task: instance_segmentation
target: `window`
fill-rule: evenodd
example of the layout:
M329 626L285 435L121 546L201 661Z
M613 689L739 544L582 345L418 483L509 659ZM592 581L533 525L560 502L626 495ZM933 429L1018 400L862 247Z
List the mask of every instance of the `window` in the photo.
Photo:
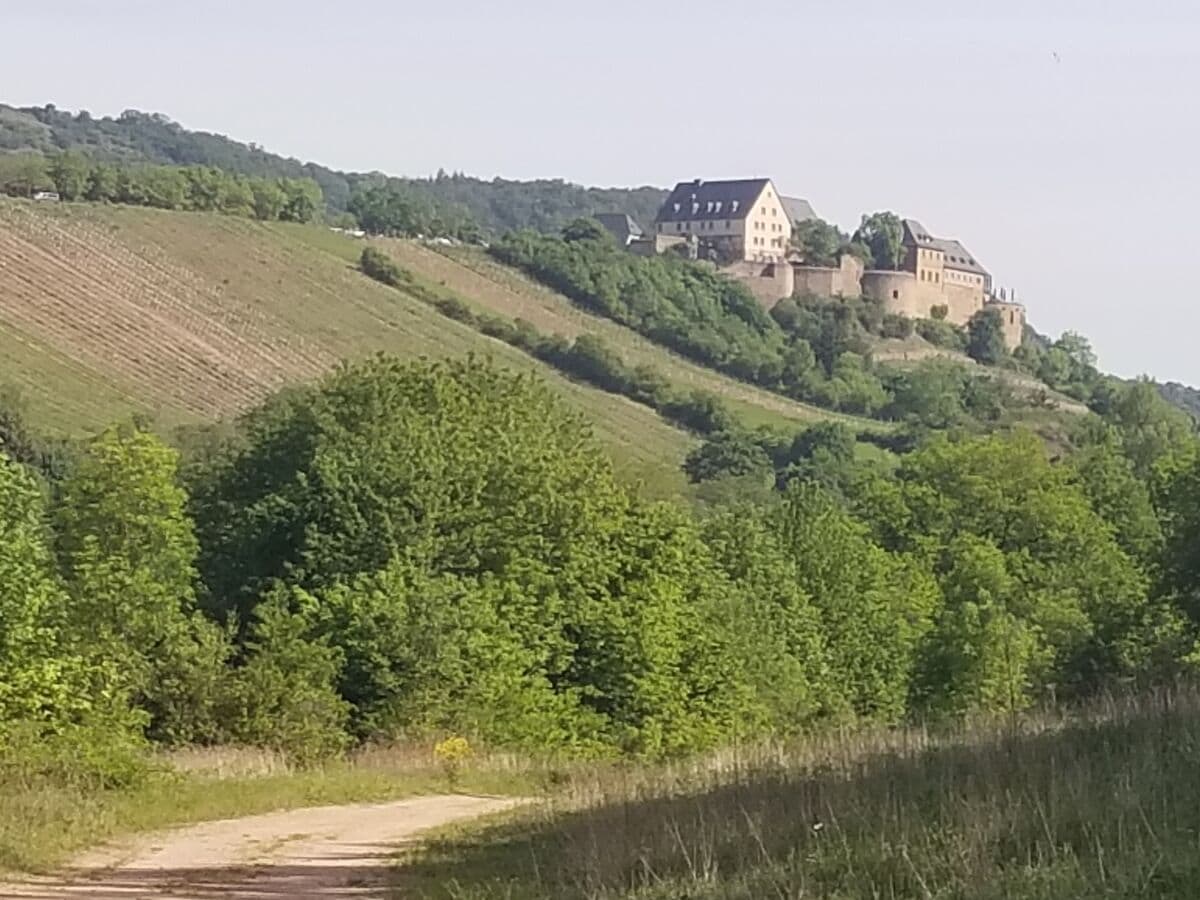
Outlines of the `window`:
M730 230L731 226L731 220L726 220L725 223L725 228Z
M674 212L679 213L681 209L681 204L679 203L675 203L673 204Z
M731 211L736 213L738 210L740 201L734 199L731 203Z
M778 215L777 214L777 209L773 207L772 209L771 207L771 212L772 216Z
M698 201L693 201L692 206L692 214L695 215L698 213L700 205Z
M681 232L683 229L683 223L681 222L677 222L676 224L677 232Z
M900 294L898 289L892 291L893 300L894 299L899 299Z
M715 202L715 212L720 213L724 202L719 200Z
M714 205L712 201L708 201L706 207L706 212L712 214Z

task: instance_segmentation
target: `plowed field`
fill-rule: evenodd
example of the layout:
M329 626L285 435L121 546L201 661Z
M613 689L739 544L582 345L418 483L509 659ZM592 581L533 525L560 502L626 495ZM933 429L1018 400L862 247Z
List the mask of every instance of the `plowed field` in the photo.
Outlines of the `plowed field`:
M34 423L61 433L81 433L133 412L149 413L166 426L235 415L284 385L316 377L338 361L384 351L411 358L480 353L519 370L537 372L587 416L621 468L633 477L649 478L664 493L679 487L678 462L694 441L643 406L570 381L524 355L444 317L417 300L365 278L347 261L356 258L360 244L321 228L283 228L230 217L129 208L0 200L0 384L22 392Z

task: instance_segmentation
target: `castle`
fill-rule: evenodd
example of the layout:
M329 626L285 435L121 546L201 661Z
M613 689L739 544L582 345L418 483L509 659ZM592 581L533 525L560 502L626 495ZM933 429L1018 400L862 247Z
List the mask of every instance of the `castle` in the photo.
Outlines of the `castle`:
M942 318L955 325L965 325L983 308L997 309L1003 323L1005 342L1011 349L1021 344L1025 323L1025 308L1004 292L995 292L991 275L960 241L935 237L914 219L903 220L903 258L895 270L865 269L860 259L846 252L835 267L810 266L791 247L792 232L803 222L818 218L807 200L782 196L769 178L722 181L690 181L677 184L660 209L651 232L645 233L625 216L619 216L622 226L621 242L633 252L650 255L681 246L694 258L720 260L725 273L743 282L767 309L794 293L833 297L866 297L880 303L886 312L913 318ZM601 221L615 233L615 222Z

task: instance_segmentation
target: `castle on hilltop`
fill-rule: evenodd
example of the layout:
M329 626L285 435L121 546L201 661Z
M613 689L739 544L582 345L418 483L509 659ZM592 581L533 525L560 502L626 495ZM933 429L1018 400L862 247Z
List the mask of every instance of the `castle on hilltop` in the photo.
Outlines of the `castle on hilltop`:
M790 245L794 231L804 222L818 218L808 201L781 195L769 178L716 181L694 180L677 184L659 210L652 231L646 232L626 215L607 215L600 220L632 252L650 256L673 249L686 251L691 258L718 260L723 272L739 280L769 309L783 298L799 294L833 297L865 297L879 302L886 312L913 318L941 318L960 327L985 307L999 311L1007 345L1011 348L1021 343L1025 324L1025 308L1006 292L994 290L992 276L960 241L935 237L913 218L903 220L903 258L896 270L865 269L861 259L843 252L836 267L809 266Z

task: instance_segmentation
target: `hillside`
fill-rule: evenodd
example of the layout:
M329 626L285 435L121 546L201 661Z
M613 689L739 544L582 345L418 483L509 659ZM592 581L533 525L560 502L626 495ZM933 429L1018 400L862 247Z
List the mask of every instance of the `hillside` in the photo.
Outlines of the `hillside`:
M665 493L679 487L678 463L694 440L636 403L569 381L532 359L438 314L423 303L367 279L345 261L358 253L359 243L316 226L265 224L238 218L132 208L0 201L0 381L21 391L34 424L60 434L77 434L133 412L149 414L164 427L234 415L288 383L312 378L343 360L383 351L411 358L481 353L546 379L594 424L598 435L632 477L650 476Z
M391 180L436 207L452 207L465 210L485 232L498 233L524 227L553 231L575 218L605 211L628 212L644 223L651 221L667 192L656 187L622 188L587 188L557 179L541 179L527 182L442 174L429 178L389 178L379 173L348 173L272 153L254 144L242 143L222 135L190 130L162 115L129 110L116 117L95 118L86 112L72 113L51 106L18 108L0 104L0 152L31 151L46 154L72 149L109 162L205 165L244 175L314 179L321 187L330 212L344 212L357 185Z
M609 319L584 311L564 296L497 262L477 247L432 247L411 241L387 240L380 242L398 263L417 275L449 289L485 311L529 322L542 333L574 338L585 333L596 335L610 345L630 365L650 365L677 387L702 390L721 398L750 425L770 424L793 427L819 419L837 419L860 429L877 430L884 427L880 422L836 413L779 395L696 364Z

